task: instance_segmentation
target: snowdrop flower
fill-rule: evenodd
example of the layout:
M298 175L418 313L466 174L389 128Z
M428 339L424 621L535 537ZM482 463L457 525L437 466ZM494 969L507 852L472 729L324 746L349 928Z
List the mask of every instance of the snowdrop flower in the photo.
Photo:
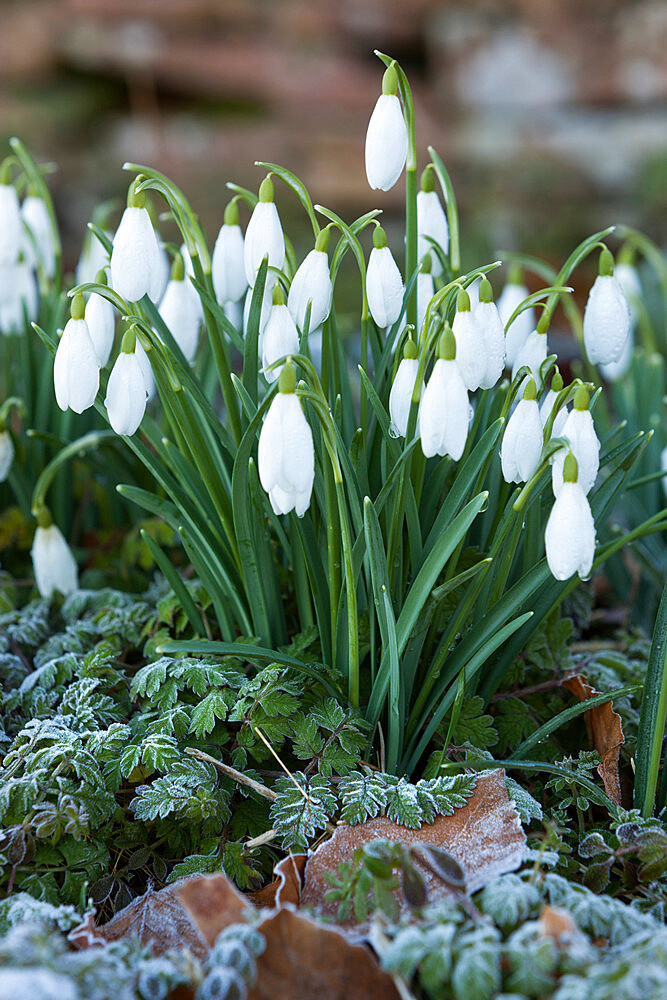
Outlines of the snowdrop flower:
M641 283L636 268L628 261L620 261L615 265L614 276L620 284L629 306L631 319L631 325L629 334L619 358L615 361L598 365L604 378L610 382L617 381L626 375L632 364L635 344L634 329L639 317L639 305L642 295Z
M283 267L285 256L285 244L281 222L274 201L274 188L270 175L262 181L259 190L259 199L253 211L246 230L244 245L244 265L247 282L250 287L254 286L258 270L264 258L268 254L268 265L279 270Z
M274 514L286 514L293 510L301 518L309 507L314 478L314 449L312 433L296 393L296 375L292 362L287 362L280 376L278 392L272 402L260 432L258 448L258 468L261 485L268 494Z
M277 279L276 274L268 273L263 293L260 314L258 345L259 354L261 357L262 347L262 340L266 326L270 317L273 301L273 293ZM254 287L249 287L244 302L242 326L243 330L243 337L247 336L251 305L254 291Z
M402 359L398 367L390 393L389 401L390 425L390 434L394 437L406 437L411 405L418 371L418 352L414 341L408 339L405 345Z
M437 358L430 378L423 392L419 412L419 432L424 455L428 458L437 454L442 456L449 455L455 462L462 456L468 432L469 414L468 394L456 361L456 340L451 329L448 325L440 337Z
M452 326L453 332L456 339L456 358L464 383L469 391L474 391L480 386L487 372L487 360L485 356L485 347L481 331L473 316L470 307L470 300L466 289L461 289L458 294L457 301L457 309Z
M86 235L75 272L76 284L81 284L95 281L97 273L109 265L109 256L103 245L91 230ZM114 235L105 229L105 234L111 241Z
M385 231L378 225L373 235L373 247L369 259L366 276L366 287L369 310L377 326L382 329L394 324L400 315L404 293L404 287L401 274L388 246Z
M492 388L501 378L505 364L505 341L504 328L497 308L493 301L492 288L490 283L486 277L481 280L479 287L479 303L473 311L473 320L481 334L485 359L485 371L479 386L484 389Z
M595 432L593 420L589 408L589 395L587 389L581 385L575 393L573 410L567 417L560 436L566 437L570 444L570 450L578 464L578 484L585 494L589 493L597 477L599 466L600 443ZM563 470L566 457L565 449L561 449L554 457L552 468L552 486L555 497L560 494L563 484Z
M4 482L8 477L14 457L15 451L12 437L9 431L3 427L0 431L0 482Z
M130 436L136 432L145 413L147 397L146 383L140 362L136 352L136 333L131 327L124 335L120 352L109 377L105 403L110 424L117 434Z
M556 403L558 395L563 390L563 380L557 368L552 378L551 386L540 407L540 419L544 429L548 420ZM565 423L568 417L568 411L565 405L555 414L550 437L561 437Z
M21 214L24 225L29 231L25 244L28 248L27 259L31 265L39 264L48 279L52 279L55 273L55 246L53 230L47 206L43 198L30 193L24 200L21 206Z
M270 368L273 364L281 358L299 352L299 334L295 323L286 304L280 283L276 283L273 293L273 302L268 321L264 329L262 340L262 370L268 382L272 383L278 379L285 365Z
M512 367L512 379L515 378L520 368L524 366L528 367L537 387L542 387L541 366L547 356L547 333L549 318L545 311L540 319L536 327L529 335L524 343L517 352Z
M154 397L156 390L156 385L154 376L148 354L138 339L136 342L135 351L142 373L146 390L147 401L149 401Z
M244 303L240 301L227 301L222 303L223 311L226 317L232 325L238 331L243 331L244 327Z
M219 231L214 248L212 259L212 280L217 300L220 304L238 301L244 294L248 285L244 263L244 239L239 223L238 201L234 198L230 201L225 210L223 224Z
M563 470L563 485L556 499L547 523L545 535L546 556L550 571L557 580L568 580L576 571L582 580L589 577L593 562L595 546L595 527L589 503L585 493L578 481L578 471L576 458L571 452L565 460Z
M431 271L432 263L432 259L431 254L427 254L421 263L417 278L417 331L420 332L423 328L428 306L435 293L435 288L433 275Z
M116 320L114 307L109 300L99 293L91 292L85 308L85 319L100 367L104 367L107 363L113 346ZM107 283L106 272L102 268L96 276L96 283L106 285Z
M382 83L382 93L377 102L371 116L367 131L365 147L365 165L368 182L371 188L387 191L393 187L399 178L405 165L408 149L408 133L406 123L398 96L398 76L393 62L384 73Z
M427 167L422 173L420 189L417 195L418 260L422 260L425 254L431 252L433 259L432 271L435 276L442 274L442 265L438 255L434 250L432 241L441 248L442 252L446 255L449 249L449 229L447 217L435 189L432 167Z
M543 438L539 409L536 399L536 386L533 379L529 379L523 397L510 417L503 438L501 452L501 464L503 477L507 483L528 481L538 467L542 450Z
M614 260L610 251L606 248L600 253L599 273L590 292L584 313L583 328L586 353L590 362L596 364L607 364L619 360L631 330L631 319L629 306L620 283L614 274Z
M314 330L321 326L330 314L333 292L333 287L329 271L328 250L330 231L328 226L318 234L314 248L306 257L297 270L292 280L288 294L287 305L292 317L300 330L303 330L309 301L311 303L310 318L310 329Z
M25 330L26 318L29 323L37 319L39 303L38 287L34 272L22 253L15 264L5 266L0 277L0 328L5 334L14 333L22 334Z
M500 295L497 304L500 317L505 328L514 312L530 294L523 282L520 268L513 268L510 272L509 278ZM531 305L518 315L506 331L506 360L508 366L513 366L517 354L536 325L534 310Z
M143 192L137 193L133 191L113 240L111 259L111 285L120 296L129 302L137 302L147 294L153 300L158 298L163 280L164 268L162 254L148 210L145 206L145 196Z
M185 266L183 256L179 252L174 260L170 279L159 307L160 316L172 334L188 362L192 365L197 350L201 320L201 305L199 297L190 280L185 278Z
M52 521L49 511L43 506L38 515L38 524L36 529L31 553L36 582L40 595L45 598L49 598L56 592L66 595L78 589L78 574L76 562L71 551L60 530Z
M630 369L633 361L635 344L634 332L631 328L621 354L617 360L604 364L598 365L600 371L606 381L611 382L617 381L624 377Z
M93 405L99 388L99 372L100 366L85 318L85 303L82 295L78 294L72 299L71 314L60 339L56 353L53 372L56 400L61 410L72 409L79 414Z
M12 265L16 262L23 243L23 229L18 198L16 190L7 177L1 175L0 180L0 266ZM2 173L6 173L4 167Z

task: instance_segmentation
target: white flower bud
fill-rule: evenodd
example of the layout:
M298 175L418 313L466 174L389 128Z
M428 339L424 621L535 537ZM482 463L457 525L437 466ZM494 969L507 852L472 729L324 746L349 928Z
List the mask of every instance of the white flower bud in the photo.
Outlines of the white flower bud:
M58 527L51 523L46 526L37 525L31 553L36 582L40 595L45 598L49 598L56 592L66 595L78 589L78 574L76 562L66 541Z
M629 333L621 354L617 360L604 364L599 364L600 371L606 381L610 382L614 382L623 378L631 368L634 356L635 341L633 328Z
M15 451L12 436L8 430L4 429L0 431L0 482L4 482L8 477L14 457Z
M171 277L159 307L159 313L165 324L169 329L184 355L190 365L194 360L197 350L201 320L201 305L199 297L189 278L185 278L181 267L179 276ZM179 268L178 261L175 266L175 270Z
M556 579L563 581L569 579L576 571L582 579L587 579L591 571L595 548L595 527L589 503L583 490L576 480L576 461L570 454L565 469L565 481L556 499L548 520L545 533L545 544L547 560L551 572Z
M505 338L503 325L497 308L492 299L492 290L488 279L484 278L479 285L479 301L473 312L473 319L481 335L483 344L483 351L485 358L485 371L480 383L480 388L489 389L496 385L502 375L505 364Z
M374 245L369 258L366 277L366 287L369 309L377 326L382 329L394 324L400 315L404 294L404 287L402 277L386 241L386 237L382 229L377 227L374 234Z
M589 361L594 364L608 364L619 360L627 341L631 327L630 310L622 288L614 273L614 264L612 254L605 248L600 255L600 272L593 285L585 308L583 326L585 350Z
M226 301L222 303L223 311L226 317L235 329L242 332L244 328L244 303L240 301Z
M541 366L546 359L548 347L546 329L547 323L541 319L536 329L531 332L524 343L517 352L512 367L512 379L514 379L521 367L526 365L529 369L539 391L542 387Z
M406 437L409 416L418 369L417 351L414 342L408 341L405 348L404 356L399 364L390 392L389 402L390 424L390 434L394 437Z
M517 354L536 325L534 309L529 307L518 315L506 332L506 362L509 367L514 365ZM530 293L524 285L510 280L504 287L499 297L497 305L500 317L504 327L505 327L516 308L527 298Z
M383 77L382 94L378 99L370 119L367 131L365 147L365 164L368 183L372 189L390 190L398 180L405 165L408 149L408 135L406 123L397 93L398 84L396 70L389 66Z
M537 405L535 383L529 379L523 398L518 404L509 419L504 433L501 449L501 464L503 477L507 483L528 481L538 467L543 445L543 433L538 404Z
M274 274L268 273L265 285L262 300L260 315L258 343L258 353L261 358L262 351L262 341L265 329L271 314L274 288L276 283L277 278ZM242 322L243 333L244 339L247 335L248 325L254 289L253 287L249 287L245 297Z
M29 231L23 245L27 250L26 259L31 266L40 265L48 279L53 278L55 271L55 248L51 222L46 204L42 198L34 195L28 195L24 200L21 206L21 213L24 224Z
M627 262L617 262L614 268L614 275L621 286L624 295L628 303L630 309L632 325L635 325L639 316L639 304L642 298L642 288L640 278L636 268L631 264Z
M469 405L468 394L455 358L456 342L450 327L441 336L439 354L420 402L418 425L424 455L428 458L437 454L443 456L448 455L457 462L463 452L467 438L469 419Z
M244 263L244 239L238 220L238 207L236 201L232 200L225 210L224 221L219 231L214 248L212 259L212 279L217 300L220 304L230 301L235 302L243 296L248 285Z
M143 376L146 391L147 401L149 401L154 397L156 390L156 385L154 376L148 354L139 341L137 339L135 349L135 353Z
M273 199L274 195L272 182L268 176L260 185L259 199L254 209L246 230L244 245L244 266L247 283L250 287L254 286L257 274L264 257L268 255L268 265L279 270L283 267L285 256L285 244L281 222Z
M0 266L12 265L17 261L19 253L23 246L23 230L17 193L12 184L0 182Z
M285 365L270 368L273 364L281 358L299 352L299 335L296 325L288 308L285 303L281 288L277 283L273 296L273 302L268 321L264 329L262 340L262 370L268 382L272 383L278 379Z
M116 320L114 308L107 298L93 291L89 297L85 311L85 319L100 367L104 367L108 362L114 341Z
M432 254L432 273L436 276L442 274L442 265L431 241L435 242L446 256L449 249L449 228L446 214L434 188L433 175L431 168L426 168L422 174L421 188L417 195L418 260L421 261L428 252Z
M160 266L153 286L149 292L149 298L157 305L162 299L166 290L170 277L170 265L168 253L163 243L160 242L157 234L158 241ZM188 263L192 266L188 256Z
M39 304L39 297L36 278L34 272L26 260L19 260L16 264L8 265L1 269L0 286L0 328L5 335L11 333L24 334L26 325L26 314L28 323L33 322L37 319Z
M331 308L333 289L329 271L328 253L317 248L310 251L295 273L290 286L287 302L288 308L298 328L303 331L308 304L312 303L311 307L309 328L315 330L328 318ZM321 237L328 236L328 230L324 230L318 237L318 244Z
M124 337L123 348L117 358L108 381L105 405L111 426L117 434L130 436L136 432L145 413L147 397L146 383L140 362L135 350L131 349L136 335L130 330Z
M578 467L578 484L585 494L589 493L595 482L599 468L600 443L595 432L592 416L588 408L589 403L588 392L581 386L575 395L574 408L567 418L559 436L565 437L570 443L570 451L576 460ZM563 486L563 471L568 452L563 448L553 457L552 472L552 484L554 495L558 496Z
M79 414L93 405L99 388L99 363L86 321L83 317L85 307L82 296L77 295L72 302L72 317L67 323L59 342L54 362L54 384L56 399L60 409L65 410L69 407Z
M481 384L486 374L487 362L481 330L476 322L470 309L470 301L466 290L460 290L457 301L457 309L452 326L453 331L456 341L456 358L466 388L470 391L476 390Z
M164 264L160 247L148 211L145 207L131 206L125 209L119 226L114 237L111 258L111 284L115 291L128 302L138 302L146 293L153 300L158 298L164 275Z
M286 514L293 510L301 518L309 507L314 479L314 449L312 433L299 400L294 390L296 382L294 370L291 365L286 365L280 377L280 389L271 404L260 433L258 448L258 470L261 484L269 496L273 511L277 514Z

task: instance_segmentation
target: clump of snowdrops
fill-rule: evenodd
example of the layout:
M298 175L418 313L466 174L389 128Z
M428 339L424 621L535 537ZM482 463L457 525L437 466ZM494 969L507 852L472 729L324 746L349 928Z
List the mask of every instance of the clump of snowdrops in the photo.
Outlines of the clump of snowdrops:
M209 612L197 605L164 554L152 547L192 626L192 641L166 643L164 649L231 653L238 637L251 638L264 659L303 629L316 628L322 672L336 669L347 697L382 735L387 770L411 773L447 715L452 719L466 694L492 695L517 654L551 610L623 545L665 528L667 511L654 512L623 537L595 543L651 438L641 430L626 438L617 428L601 442L594 419L600 391L596 366L622 364L631 343L632 317L608 241L613 228L592 235L575 249L553 281L530 295L515 265L495 301L501 261L461 271L461 233L454 191L442 159L431 147L420 175L409 81L395 62L380 53L386 69L366 137L365 162L370 188L387 191L405 175L405 259L396 261L375 207L351 223L317 204L295 174L273 163L257 164L265 173L257 194L229 183L232 194L212 253L186 196L156 169L131 163L127 205L113 237L93 224L86 278L71 290L71 314L59 339L37 328L54 356L54 393L61 410L97 408L154 479L151 491L119 483L118 490L173 527L211 600ZM37 583L44 594L76 588L76 567L48 510L47 494L57 460L35 488L32 505L38 522L33 551ZM339 333L335 285L343 259L350 254L359 270L359 365ZM551 324L560 301L587 354L587 376L566 384L548 344ZM313 247L300 262L280 223L276 184L297 197L313 227ZM599 270L582 321L571 295L577 269L590 253L599 253ZM159 235L148 207L158 197L165 201L172 242ZM17 215L18 201L5 184L0 213Z

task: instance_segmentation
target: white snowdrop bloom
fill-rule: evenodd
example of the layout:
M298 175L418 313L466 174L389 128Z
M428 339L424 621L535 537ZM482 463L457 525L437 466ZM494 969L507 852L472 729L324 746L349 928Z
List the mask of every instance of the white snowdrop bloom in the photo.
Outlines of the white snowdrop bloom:
M528 481L538 467L543 445L543 436L539 410L536 398L536 386L533 380L529 379L523 397L508 420L501 447L501 464L503 477L507 483Z
M108 267L110 258L103 245L92 232L88 231L86 235L79 259L77 264L75 277L76 285L95 281L99 271ZM105 235L112 241L113 234L105 229Z
M573 455L569 453L564 464L564 483L556 499L548 520L545 533L545 544L547 560L551 572L557 580L568 580L576 571L582 579L587 579L591 571L595 548L595 527L589 503L585 493L577 479L577 462Z
M286 514L293 510L301 518L309 507L314 479L314 449L312 431L305 417L300 400L296 394L296 375L292 363L287 363L282 371L279 382L279 390L271 404L260 433L258 448L258 469L261 485L268 494L274 514Z
M633 328L631 328L624 346L618 360L607 363L598 365L600 371L606 381L613 382L620 380L627 374L631 367L634 356L635 340Z
M135 352L143 375L146 391L147 401L149 401L154 397L156 390L156 385L154 376L148 354L137 338Z
M168 254L164 245L158 240L160 265L159 266L159 271L154 284L149 293L149 296L156 306L162 300L168 283L170 278L170 263Z
M136 335L131 328L124 336L121 349L109 377L105 402L110 424L115 432L120 435L133 435L138 428L145 413L147 397L146 384L140 361L136 353Z
M171 277L159 306L159 313L189 363L193 363L197 350L201 320L201 305L199 297L189 279L185 277L185 270L183 258L179 252L174 261Z
M299 333L293 318L286 304L281 286L277 282L273 294L273 302L268 321L264 329L262 340L262 370L268 382L272 383L278 379L285 365L270 368L274 363L284 356L299 353Z
M606 247L600 254L599 273L591 289L585 309L583 323L584 343L588 360L594 364L607 364L619 360L631 330L631 318L629 306L620 283L614 274L614 259Z
M236 302L243 296L248 285L244 262L244 239L239 223L238 203L234 198L225 209L224 220L217 237L212 258L212 279L216 297L219 303Z
M429 253L421 263L419 272L417 276L417 332L420 333L423 327L427 312L428 306L435 293L435 287L434 280L431 270L431 256Z
M85 305L82 294L74 297L71 307L71 317L68 321L60 339L56 353L53 372L56 400L61 410L72 409L79 414L93 405L99 388L99 372L100 366L84 315Z
M260 313L258 344L259 357L261 356L263 335L270 316L273 302L273 294L277 279L276 275L269 272L264 289ZM253 287L249 287L244 301L242 325L244 339L247 335L248 326L253 295L254 291Z
M244 303L240 301L228 301L222 302L223 311L228 320L237 331L243 331L244 323Z
M274 200L274 187L269 175L263 181L259 189L259 199L254 208L246 230L244 245L244 266L247 283L250 287L254 286L258 270L264 258L268 255L268 265L279 270L283 267L285 256L285 246L283 230Z
M26 315L28 323L33 322L38 318L39 296L35 273L22 255L18 262L4 267L0 281L0 328L4 334L14 333L24 334L26 325Z
M466 290L462 288L457 297L457 309L452 326L453 331L456 341L456 353L457 363L467 389L472 392L480 386L486 374L487 366L484 343L480 328L476 322L470 309L470 300Z
M480 383L480 388L489 389L496 385L502 375L505 364L505 341L504 328L497 307L493 302L491 284L485 277L479 284L479 302L473 311L473 319L481 334L485 359L485 371Z
M552 378L551 386L540 406L540 418L543 428L544 428L551 414L557 399L558 395L563 389L563 379L557 369ZM561 437L563 429L568 416L567 406L563 406L556 414L552 427L551 437Z
M329 315L331 309L333 290L329 269L328 250L330 231L328 227L319 233L314 249L310 251L295 273L288 292L287 306L298 328L303 331L309 301L311 304L309 328L316 329L322 325Z
M91 292L85 307L85 318L100 367L104 367L108 362L114 341L116 320L114 307L109 300L99 293ZM104 270L99 271L95 281L99 284L106 284L106 275Z
M377 326L382 329L393 325L400 315L404 294L404 285L400 271L387 244L386 235L383 229L377 226L373 236L373 248L370 254L366 276L366 287L369 310Z
M523 344L516 353L512 367L512 379L515 378L520 368L527 365L539 390L542 386L541 367L547 356L547 336L548 320L545 313L538 323L536 329L531 332Z
M417 195L418 262L422 260L426 253L431 253L433 262L432 271L435 276L442 274L442 265L431 241L435 242L446 256L449 250L449 228L446 214L434 187L433 170L427 166L422 175L420 189Z
M15 451L12 437L10 433L7 429L3 428L0 432L0 482L4 482L8 477L14 457Z
M416 345L412 340L408 340L405 345L402 359L399 364L390 392L389 400L390 426L390 434L394 437L406 437L409 416L418 370L418 354Z
M24 243L24 235L18 198L16 190L12 184L0 181L0 266L13 265L17 260Z
M70 548L58 527L52 523L50 513L44 508L39 515L31 553L36 582L40 595L45 598L49 598L56 592L66 595L78 589L78 572L76 562Z
M627 261L620 261L616 263L614 270L614 275L620 284L629 306L631 315L631 319L633 326L636 324L639 314L639 303L642 298L642 288L640 278L636 268L632 264Z
M48 278L53 278L55 271L55 246L52 226L47 206L43 198L29 194L24 200L21 206L21 214L24 224L30 232L25 243L30 249L27 259L32 264L39 264Z
M125 209L119 226L114 236L111 258L111 284L114 290L128 302L137 302L147 294L153 301L158 297L164 278L164 263L160 246L147 209L144 194L133 195L133 204Z
M408 130L398 96L398 76L393 64L384 72L382 83L382 93L377 101L368 125L365 146L365 164L368 183L371 188L387 191L393 187L399 178L405 165L408 149Z
M517 354L536 325L534 309L531 305L517 316L506 332L506 361L508 366L513 366ZM530 294L528 290L521 281L520 272L515 269L510 274L509 280L502 290L497 303L499 314L505 328L513 313Z
M456 461L461 458L466 442L469 423L469 405L468 394L455 358L456 352L456 342L451 328L447 327L440 338L438 356L420 402L418 425L423 453L427 458L437 455L448 455Z
M573 410L567 418L560 434L570 442L570 450L578 464L578 484L585 494L589 493L595 482L599 468L600 443L595 432L593 420L589 408L589 395L585 387L579 387L575 394ZM552 468L552 484L554 495L558 497L563 485L563 470L567 452L562 448L554 457Z

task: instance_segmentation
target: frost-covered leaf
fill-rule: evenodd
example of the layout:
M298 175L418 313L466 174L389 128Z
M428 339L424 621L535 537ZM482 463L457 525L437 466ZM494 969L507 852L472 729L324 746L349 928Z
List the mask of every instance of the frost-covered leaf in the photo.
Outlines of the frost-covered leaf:
M527 824L534 820L541 821L543 817L543 811L539 802L525 789L516 781L511 777L506 775L505 782L509 796L516 808L523 823Z
M302 772L295 772L293 777L298 787L288 778L278 778L274 787L278 797L270 807L270 819L285 849L294 850L304 850L317 831L324 829L336 809L336 797L326 780L320 776L315 776L309 781Z
M382 773L373 771L369 768L364 767L358 771L353 772L342 778L338 785L338 793L342 807L341 812L341 819L348 824L357 824L378 815L381 809L386 805L387 785L385 777Z

